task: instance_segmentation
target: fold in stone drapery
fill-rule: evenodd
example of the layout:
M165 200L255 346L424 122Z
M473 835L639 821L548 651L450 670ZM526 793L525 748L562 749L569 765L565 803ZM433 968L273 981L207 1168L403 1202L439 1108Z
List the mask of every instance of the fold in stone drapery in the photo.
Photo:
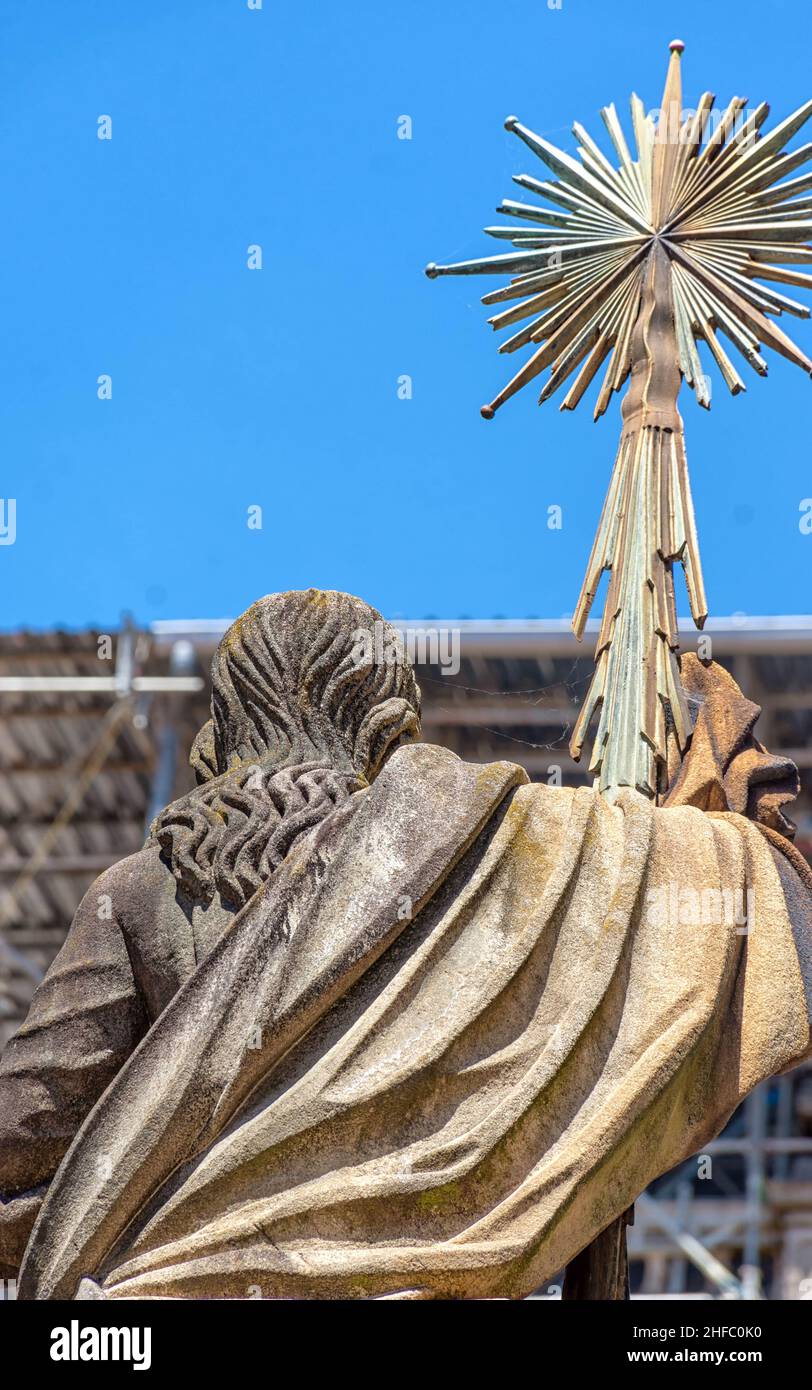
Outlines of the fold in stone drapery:
M692 805L707 811L733 811L754 821L778 851L786 856L806 885L812 891L812 873L806 860L791 844L797 828L785 812L798 795L801 783L796 765L787 756L770 754L755 736L755 725L761 713L760 707L746 698L728 672L714 662L703 663L690 653L681 658L681 684L697 710L689 758L674 766L665 805Z
M331 814L288 859L238 916L158 1019L85 1122L57 1172L34 1231L20 1277L20 1297L35 1279L38 1296L70 1296L75 1259L82 1274L115 1239L159 1184L191 1154L200 1152L221 1130L267 1071L318 1021L401 932L463 854L508 792L527 777L514 765L469 766L437 748L409 748L411 776L397 775L401 765L394 754L370 791L357 794ZM60 1284L44 1291L36 1268L61 1269ZM433 786L444 795L426 799L426 789Z
M592 790L523 785L524 773L505 764L472 768L437 748L399 749L374 784L335 812L250 903L169 1006L89 1117L57 1175L32 1237L20 1281L20 1297L61 1298L88 1297L246 1297L258 1287L265 1297L522 1297L557 1271L624 1210L651 1180L706 1143L757 1081L800 1060L809 1051L810 900L790 865L727 800L709 813L692 803L656 809L630 791L610 806ZM695 745L671 800L724 796L773 817L783 804L780 778L772 789L738 695L705 671L685 674L689 692L702 698ZM677 920L668 908L676 885L698 895L751 894L755 913L745 935L736 922Z

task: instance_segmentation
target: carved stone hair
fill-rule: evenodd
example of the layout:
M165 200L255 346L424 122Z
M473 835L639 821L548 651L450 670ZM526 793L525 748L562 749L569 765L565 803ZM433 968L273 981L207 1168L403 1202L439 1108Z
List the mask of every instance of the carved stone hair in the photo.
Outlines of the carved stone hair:
M159 814L151 828L151 842L157 842L176 879L191 898L210 900L217 891L228 904L240 907L281 862L299 836L317 824L331 810L374 778L387 756L401 743L419 736L420 693L405 652L396 660L374 659L400 649L394 631L371 606L348 594L310 589L268 596L258 601L231 626L220 643L212 663L212 715L194 740L190 758L200 786Z

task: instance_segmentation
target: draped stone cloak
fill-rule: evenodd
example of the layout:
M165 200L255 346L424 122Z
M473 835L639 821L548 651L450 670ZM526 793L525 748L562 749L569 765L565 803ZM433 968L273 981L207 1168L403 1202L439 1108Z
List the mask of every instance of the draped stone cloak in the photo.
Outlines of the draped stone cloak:
M21 1298L285 1297L523 1297L559 1270L659 1175L707 1144L754 1085L809 1054L812 980L812 898L808 869L781 833L791 765L767 755L751 736L757 712L730 681L711 683L696 662L691 677L705 699L692 749L666 806L656 809L631 790L610 805L592 790L535 786L512 764L468 765L436 746L404 746L392 756L372 786L333 811L247 904L168 1004L92 1110L58 1169L30 1240L18 1290Z

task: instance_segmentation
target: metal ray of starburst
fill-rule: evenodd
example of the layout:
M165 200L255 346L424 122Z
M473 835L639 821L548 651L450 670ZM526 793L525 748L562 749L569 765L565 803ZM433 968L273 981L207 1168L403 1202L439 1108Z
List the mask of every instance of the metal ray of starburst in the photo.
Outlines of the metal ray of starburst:
M701 628L707 615L677 395L684 378L703 407L710 407L710 391L697 346L703 342L734 395L746 387L727 345L761 376L768 373L761 349L770 348L812 374L812 362L774 320L786 314L809 318L809 309L772 286L812 287L812 276L796 268L812 261L812 172L795 174L812 156L812 144L786 149L812 112L812 100L766 134L767 104L748 110L746 98L734 97L715 121L713 95L704 92L694 112L682 112L681 42L673 41L661 110L656 121L635 94L630 100L635 149L631 150L613 105L601 112L617 163L576 123L577 158L563 152L510 116L506 124L553 173L553 180L514 175L519 187L555 206L506 199L497 210L521 223L485 228L490 236L513 244L508 254L426 269L429 276L479 273L509 276L509 284L483 295L483 304L501 306L489 321L496 330L518 327L499 348L505 354L532 347L532 354L481 414L489 420L503 403L547 369L539 404L571 380L560 409L574 409L606 363L595 407L596 420L628 380L620 446L573 625L580 638L603 571L611 572L593 679L570 744L578 759L593 715L599 716L590 766L605 793L627 784L654 798L665 780L670 737L684 753L692 725L679 680L673 565L683 563L693 620Z

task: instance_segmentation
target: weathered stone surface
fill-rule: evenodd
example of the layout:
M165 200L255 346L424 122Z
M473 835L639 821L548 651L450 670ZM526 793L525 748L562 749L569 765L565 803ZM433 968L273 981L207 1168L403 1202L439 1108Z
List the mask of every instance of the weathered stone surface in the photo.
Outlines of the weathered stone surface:
M559 1269L626 1208L649 1181L706 1143L753 1085L809 1053L812 986L812 897L807 870L784 835L795 770L753 742L754 707L716 669L685 662L684 682L702 703L692 750L661 810L629 791L612 806L592 791L530 785L514 765L468 766L441 748L401 745L417 732L419 696L406 666L350 672L343 659L354 629L379 619L356 600L312 593L266 599L235 625L215 661L214 717L193 750L203 788L160 816L150 845L95 884L0 1073L1 1258L12 1264L29 1232L34 1185L50 1184L22 1266L20 1297L246 1297L258 1287L266 1297L521 1297ZM721 897L751 891L749 928L715 918ZM115 920L98 923L94 894L110 893Z

